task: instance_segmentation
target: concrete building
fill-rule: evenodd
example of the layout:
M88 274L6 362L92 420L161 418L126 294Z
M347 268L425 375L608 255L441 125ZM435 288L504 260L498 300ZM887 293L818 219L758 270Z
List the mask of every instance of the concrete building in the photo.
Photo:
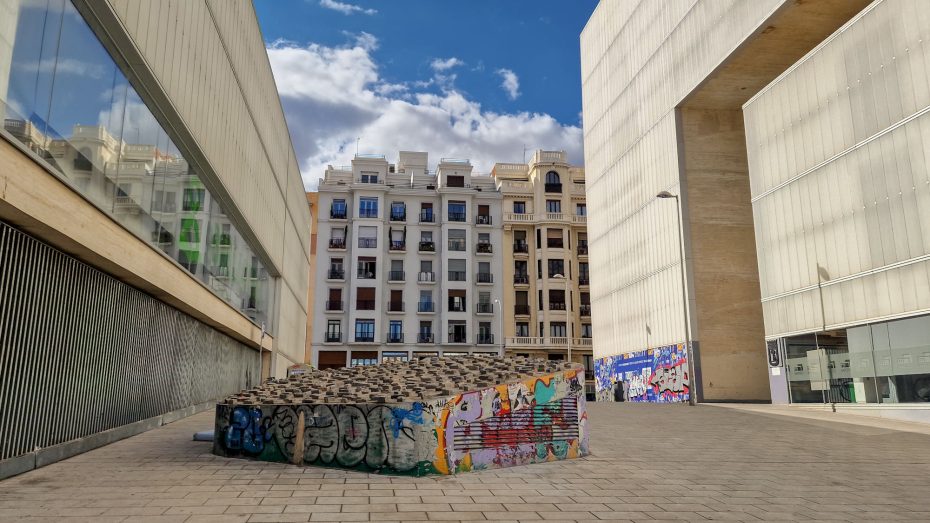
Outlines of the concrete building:
M599 390L609 388L613 379L632 376L624 366L647 348L693 345L695 375L670 372L678 391L705 401L744 400L828 404L862 413L930 420L923 407L930 398L930 287L929 276L930 184L924 162L930 88L924 38L930 27L925 5L915 0L765 1L671 3L605 1L599 5L581 36L586 152L589 191L595 351ZM652 367L653 376L681 363L685 350L671 350L668 359ZM677 393L647 377L637 380L656 395ZM684 247L685 289L680 285ZM679 198L656 199L663 190ZM679 234L675 202L683 217Z
M4 120L0 136L0 359L3 375L0 403L0 478L36 467L210 406L211 401L258 382L262 375L283 375L289 365L304 361L311 222L298 169L252 3L203 0L160 5L152 2L61 0L42 2L2 0L0 6L0 106Z
M568 359L568 349L572 352L572 361L583 363L588 371L593 371L591 315L584 168L570 166L563 151L536 151L528 164L496 163L492 171L503 200L503 244L504 256L503 277L508 286L504 298L504 325L506 350L511 353L553 360Z
M375 364L387 360L478 352L497 353L500 349L500 322L497 313L502 295L501 266L501 198L491 177L472 175L472 166L467 160L441 159L436 172L429 172L427 152L400 152L396 163L391 164L381 155L357 155L350 166L328 168L319 186L320 223L318 229L322 250L317 264L312 343L313 365L322 368Z

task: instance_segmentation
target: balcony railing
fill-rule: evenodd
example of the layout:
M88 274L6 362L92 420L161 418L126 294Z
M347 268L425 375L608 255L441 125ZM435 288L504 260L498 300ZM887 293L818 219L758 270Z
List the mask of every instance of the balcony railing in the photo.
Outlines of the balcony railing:
M377 248L377 238L358 238L358 247L363 248Z
M464 271L448 271L448 279L451 281L467 281L466 272Z
M417 343L434 343L434 333L418 333Z
M449 251L465 251L466 243L464 239L448 239L448 247Z
M362 343L370 343L374 342L374 336L365 334L365 335L356 334L355 337L355 342Z
M343 220L347 219L347 209L331 209L330 214L331 219Z
M406 213L404 212L396 213L392 211L390 215L390 221L406 221Z
M566 303L564 302L554 302L550 301L549 304L549 310L560 311L562 311L566 310Z
M477 345L494 345L494 334L479 334L477 337Z
M428 272L422 271L418 273L418 282L423 283L434 283L436 280L434 272Z
M375 310L375 300L356 300L356 310Z
M343 301L331 300L327 300L325 305L327 311L344 311Z
M388 312L404 312L405 306L403 301L388 301Z
M488 242L479 242L476 246L476 252L482 254L489 254L493 253L493 245Z
M378 211L374 209L360 209L358 217L361 218L378 218Z
M432 211L426 212L421 211L419 215L419 223L435 223L435 215Z
M326 333L325 338L325 342L328 343L337 343L342 341L342 338L341 333Z
M518 241L513 244L513 253L528 253L528 246L527 242L523 241Z
M453 222L466 222L466 213L448 212L448 221Z
M464 302L460 303L449 302L449 312L467 312L465 303Z
M476 304L476 313L481 314L493 314L493 303L488 303L480 302Z
M477 215L476 218L476 225L492 225L492 217L489 215Z
M585 215L574 215L572 218L572 222L578 224L586 224L587 220L587 216Z
M514 284L519 284L526 285L529 283L529 279L528 274L515 274L514 277Z
M417 249L421 252L435 252L435 243L431 241L420 241Z
M580 314L580 315L584 317L591 316L591 305L589 304L581 304L579 308Z
M587 255L588 253L588 246L586 241L579 240L578 243L577 247L577 251L579 255Z
M345 280L345 271L343 270L330 269L327 274L327 279L334 280Z
M550 248L558 248L560 249L564 247L564 243L562 239L547 239L547 247Z
M589 276L583 275L584 276L579 276L579 285L590 285L590 280Z
M550 193L562 193L562 183L545 183L545 192Z
M375 279L375 274L376 274L374 270L370 271L360 270L357 273L357 278L360 279Z
M476 275L476 279L477 283L493 283L493 274L489 272L478 272Z
M509 337L505 340L508 348L527 347L546 347L546 346L563 348L567 346L569 339L566 337ZM592 338L571 338L571 344L573 349L577 348L583 350L590 349L592 345Z
M514 304L514 311L515 315L530 315L530 306L527 304Z
M448 336L448 343L467 343L467 336L463 333L450 333Z
M435 312L435 302L418 302L418 312L423 313L430 313Z
M387 343L395 344L404 342L404 337L403 333L390 333L387 337Z
M346 249L346 243L345 239L330 239L329 244L329 248L334 249Z
M406 245L405 241L399 241L393 240L390 242L389 251L406 251Z

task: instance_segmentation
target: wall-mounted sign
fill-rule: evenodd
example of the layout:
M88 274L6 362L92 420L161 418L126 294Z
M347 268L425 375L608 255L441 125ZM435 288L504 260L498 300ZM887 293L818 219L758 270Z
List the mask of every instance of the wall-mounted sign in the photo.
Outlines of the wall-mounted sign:
M766 343L768 360L770 367L781 367L781 357L777 340L772 340L767 342Z

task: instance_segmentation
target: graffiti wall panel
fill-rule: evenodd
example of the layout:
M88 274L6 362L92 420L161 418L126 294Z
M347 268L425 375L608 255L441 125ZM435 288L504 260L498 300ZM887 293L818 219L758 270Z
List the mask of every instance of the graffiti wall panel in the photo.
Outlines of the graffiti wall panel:
M432 473L446 474L579 457L588 454L588 439L584 395L583 372L575 370L531 379L509 386L503 385L435 400L388 405L286 405L236 406L221 404L217 406L214 454L308 465L332 466L379 473L420 475Z
M598 401L614 401L614 384L619 382L624 389L626 401L663 403L688 401L690 392L690 378L688 371L687 350L683 344L679 344L603 358L595 361L595 384Z

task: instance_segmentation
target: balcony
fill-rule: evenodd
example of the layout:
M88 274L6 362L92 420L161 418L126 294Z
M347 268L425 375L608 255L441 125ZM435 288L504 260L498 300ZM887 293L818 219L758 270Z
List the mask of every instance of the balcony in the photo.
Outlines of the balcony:
M572 222L575 224L586 224L587 220L587 216L585 215L574 215L572 218Z
M330 215L331 219L336 220L347 220L347 209L339 209L331 208Z
M514 284L517 285L528 285L529 283L529 279L528 274L515 274L514 277Z
M479 334L477 337L477 345L494 345L494 338L493 334Z
M564 337L509 337L505 339L508 349L523 348L552 348L566 350L570 338ZM592 338L571 338L572 349L584 350L591 350L592 346Z
M388 312L404 312L405 308L405 305L403 301L388 301Z
M397 222L405 222L406 220L406 212L394 212L392 211L389 216L390 221Z
M448 251L466 251L466 243L464 239L448 239Z
M375 310L375 300L356 300L356 310Z
M365 334L361 335L356 333L354 341L357 343L372 343L374 342L374 338L373 334L369 335Z
M549 310L556 311L565 311L566 309L566 303L564 302L554 302L550 301L549 304Z
M420 241L418 247L418 251L421 253L427 253L425 252L434 253L435 251L435 243L431 241Z
M493 303L488 303L480 302L476 304L476 314L493 314Z
M375 209L360 209L358 217L361 218L378 218L378 211Z
M341 301L331 300L327 300L325 304L325 310L331 312L342 312L344 309L344 302L340 300Z
M418 302L418 308L417 313L435 313L435 302Z
M326 343L340 343L342 340L341 332L332 333L328 332L325 336L324 341Z
M492 217L489 215L477 215L476 218L476 225L484 225L488 226L492 225Z
M449 212L447 216L449 222L466 222L466 213Z
M478 284L493 284L493 274L489 272L478 272L476 275L476 280Z
M357 272L357 279L375 279L375 272L374 270L370 271L366 271L361 269Z
M580 316L585 317L590 317L591 315L591 305L589 304L581 304L579 308Z
M421 211L419 215L419 223L435 223L435 214L431 211L427 212Z
M466 272L464 271L448 271L448 277L449 281L463 281L461 282L467 281Z
M586 286L590 285L590 280L589 276L585 275L581 275L583 276L579 276L579 285Z
M476 254L493 254L493 245L488 242L479 242L476 246Z
M562 239L547 239L547 248L555 248L560 249L564 248L564 243Z
M526 316L530 315L530 306L527 304L514 304L514 315L521 315Z
M448 343L468 343L466 335L463 333L449 333L448 338Z
M344 250L346 249L346 243L345 239L329 239L329 249Z
M467 312L465 302L449 302L449 312Z
M514 243L513 244L513 252L516 253L528 254L528 243L524 241L519 241Z
M377 248L377 238L358 238L358 248Z
M427 343L434 343L434 333L419 333L417 338L417 342L422 344Z
M553 221L560 222L565 221L565 217L566 215L560 212L547 212L541 216L544 221Z
M509 212L504 215L504 222L523 223L533 223L535 220L535 215L531 214L521 213Z
M396 344L404 342L404 337L403 333L389 333L386 342L390 344Z
M418 283L435 283L436 281L435 272L428 272L422 271L418 273Z
M406 249L406 245L405 241L401 241L391 240L389 247L389 251L396 252L404 252Z
M583 240L579 240L578 242L577 249L577 253L580 255L588 255L588 248L587 241Z
M544 188L546 193L562 193L562 183L546 183Z
M327 280L345 280L345 270L330 269L327 274Z
M390 282L401 282L405 281L405 271L389 271L388 280Z

